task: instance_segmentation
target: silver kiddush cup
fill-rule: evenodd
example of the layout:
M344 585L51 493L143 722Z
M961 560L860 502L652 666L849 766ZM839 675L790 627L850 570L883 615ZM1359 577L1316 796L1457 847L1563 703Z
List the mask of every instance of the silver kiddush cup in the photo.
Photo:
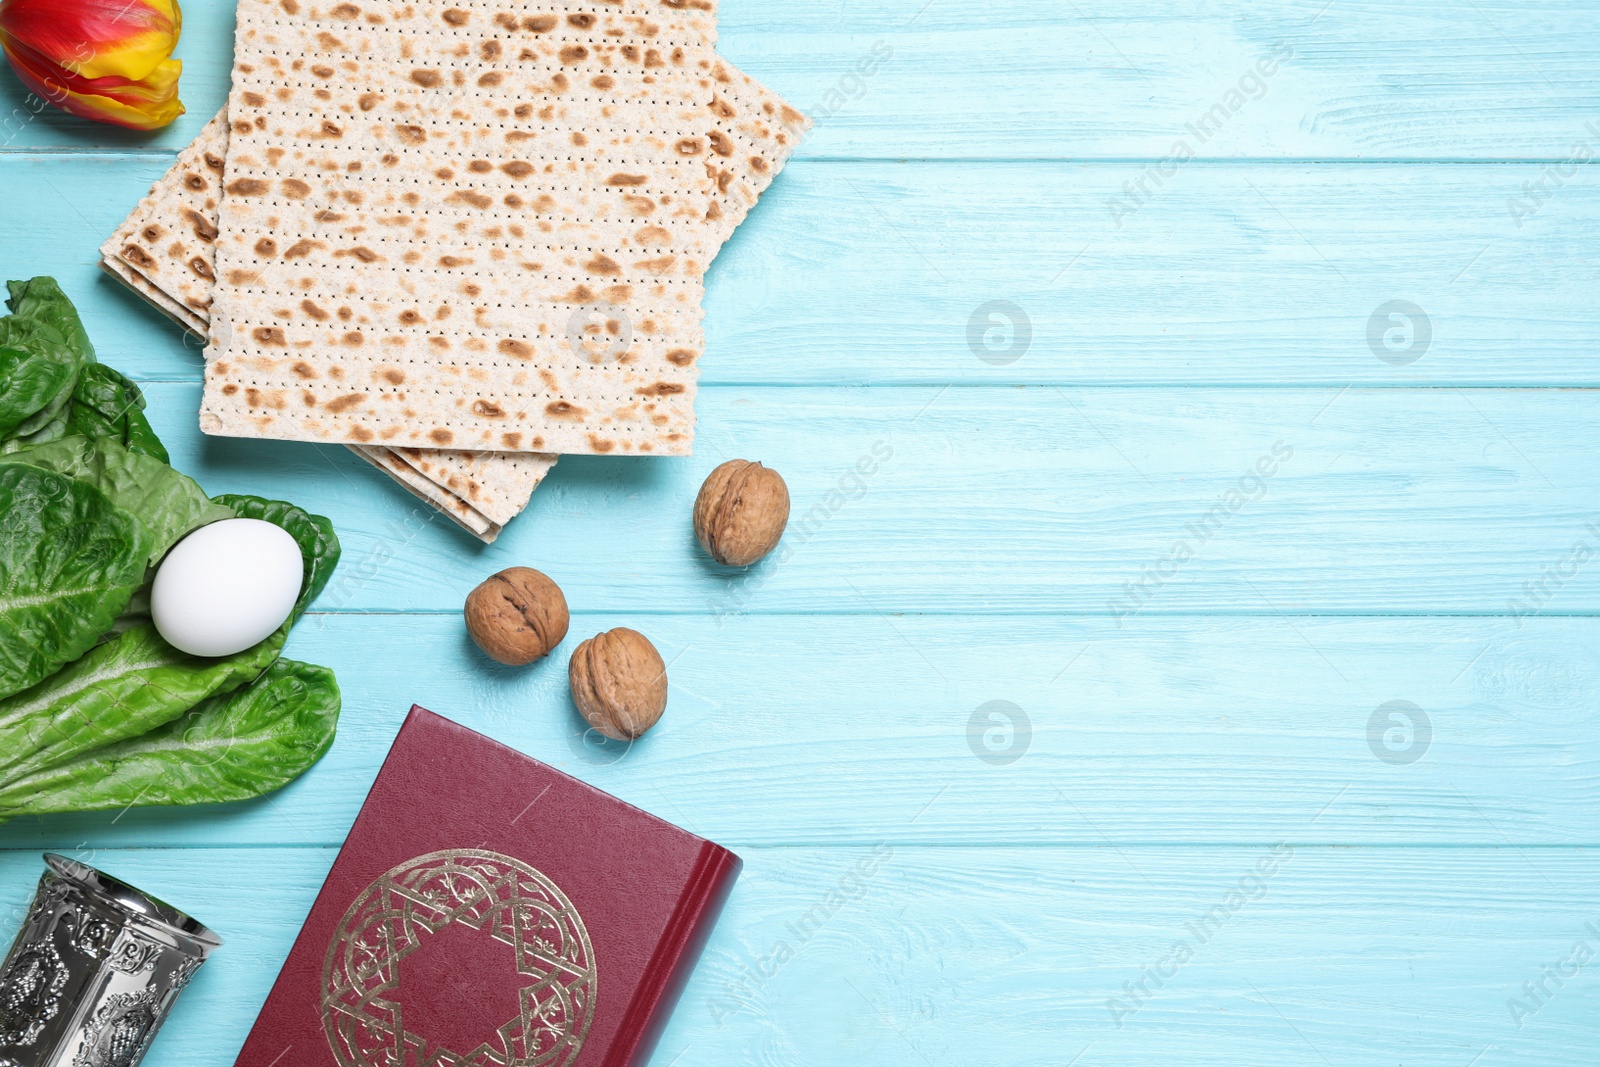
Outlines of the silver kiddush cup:
M132 1067L139 1063L183 987L222 940L194 919L108 875L58 854L46 853L46 867L27 919L0 972L0 1067Z

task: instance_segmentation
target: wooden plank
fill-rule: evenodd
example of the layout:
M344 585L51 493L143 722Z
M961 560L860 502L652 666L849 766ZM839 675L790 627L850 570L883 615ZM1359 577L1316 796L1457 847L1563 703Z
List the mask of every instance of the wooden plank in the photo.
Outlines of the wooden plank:
M1590 237L1600 225L1600 183L1577 179L1517 227L1505 205L1539 170L1523 166L1310 166L1263 168L1196 164L1115 224L1106 204L1141 172L1133 165L796 165L786 171L710 272L704 371L708 383L790 384L1037 383L1069 384L1600 385L1600 310L1589 296L1600 284ZM0 257L12 274L53 273L69 288L110 360L143 379L190 379L199 372L199 345L99 271L94 252L162 170L162 161L31 155L6 160L15 193L0 205ZM1397 299L1418 305L1412 325L1381 310Z
M730 0L720 6L720 50L820 121L805 152L814 156L864 158L1166 158L1181 138L1202 158L1567 158L1595 111L1600 84L1600 33L1585 0L1489 0L1467 5L1426 2L1394 7L1309 0L1278 0L1241 9L1193 0L1085 0L1065 5L1042 5L1033 0L890 0L870 5L793 5L771 0ZM9 73L1 85L14 111L0 136L11 148L180 148L226 96L234 5L226 0L195 0L185 6L183 97L191 112L170 129L153 136L129 135L48 112L36 117Z
M213 491L246 491L294 501L333 518L346 545L345 570L319 602L320 610L458 610L465 593L487 574L511 562L535 562L561 576L571 603L586 611L1119 614L1130 627L1149 614L1213 612L1253 614L1585 614L1600 610L1600 567L1594 567L1600 459L1590 446L1593 394L1582 390L1244 390L985 388L769 389L714 387L702 390L697 456L687 460L565 458L497 544L483 550L339 448L202 437L196 425L198 386L165 382L148 388L152 420L183 468ZM795 503L786 543L748 573L712 566L691 540L690 511L696 490L714 465L734 456L763 460L786 476Z
M746 870L664 1037L655 1061L687 1067L745 1062L906 1067L972 1062L977 1039L983 1063L1112 1067L1178 1062L1213 1067L1281 1067L1282 1063L1403 1063L1420 1067L1459 1067L1472 1061L1589 1067L1599 1031L1586 967L1517 1024L1507 1004L1549 966L1572 960L1575 945L1600 946L1596 854L1586 850L1321 849L1287 843L1275 853L1262 849L923 849L906 847L746 850ZM333 857L324 849L91 852L86 859L196 912L227 940L185 993L147 1062L153 1067L217 1067L232 1063ZM17 915L40 866L36 852L0 852L0 913ZM1119 1018L1108 1004L1132 1002L1126 987L1142 982L1152 995ZM1146 972L1158 966L1167 972L1158 989ZM1174 967L1180 942L1193 956Z
M335 844L342 840L410 704L421 703L703 835L736 844L940 843L1015 844L1270 843L1280 838L1331 844L1596 844L1600 782L1595 693L1600 692L1600 619L1471 620L1423 618L1152 618L1127 631L1104 619L1040 617L714 616L580 615L552 660L522 671L495 667L471 647L458 616L311 616L297 630L288 654L335 668L346 703L337 743L321 765L283 793L251 804L21 819L0 829L0 844L33 847ZM565 661L582 638L623 624L655 639L670 666L671 700L665 720L636 746L600 745L570 705Z

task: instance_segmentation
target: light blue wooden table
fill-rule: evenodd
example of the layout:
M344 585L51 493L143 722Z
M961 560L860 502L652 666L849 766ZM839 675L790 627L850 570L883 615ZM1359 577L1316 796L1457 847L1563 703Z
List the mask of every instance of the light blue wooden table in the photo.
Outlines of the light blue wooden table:
M711 271L698 454L691 460L565 460L497 546L484 550L338 449L202 438L196 427L200 354L162 319L95 270L95 248L225 97L231 4L194 0L185 11L185 119L156 137L128 136L50 115L10 124L0 156L0 262L7 277L54 273L80 304L104 359L140 378L177 463L213 490L283 495L336 520L345 563L290 651L337 668L347 701L338 743L319 767L276 797L230 807L17 821L0 830L0 917L20 912L47 847L72 851L188 908L228 936L149 1057L153 1067L230 1065L408 705L419 701L741 852L747 870L654 1062L661 1065L1347 1065L1593 1067L1599 1046L1600 932L1600 397L1600 172L1600 12L1591 0L1209 3L1198 0L885 0L845 5L723 0L722 52L818 118L817 130ZM621 758L583 749L567 693L565 660L579 638L622 623L648 633L671 663L671 705L661 727ZM786 475L797 505L791 558L733 580L703 560L689 530L691 496L710 467L734 456L763 460ZM478 579L514 562L547 570L574 606L573 635L548 663L521 673L487 666L465 639L458 608Z

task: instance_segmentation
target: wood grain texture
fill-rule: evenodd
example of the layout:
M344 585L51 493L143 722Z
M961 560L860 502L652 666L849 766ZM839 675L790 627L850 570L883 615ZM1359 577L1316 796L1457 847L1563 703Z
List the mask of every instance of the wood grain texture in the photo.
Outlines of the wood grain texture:
M285 791L253 804L20 819L4 827L2 840L12 847L263 845L337 845L343 838L411 702L420 703L715 840L738 845L841 844L1268 844L1283 838L1323 844L1596 845L1600 783L1600 619L1446 620L1431 618L1152 618L1121 632L1109 620L1056 617L577 615L567 640L544 662L522 671L493 666L470 644L459 616L308 616L288 653L334 667L346 699L338 737L325 761ZM622 624L650 636L669 663L670 706L660 725L633 746L600 743L571 707L565 661L584 638ZM1406 700L1428 715L1432 733L1409 765L1379 759L1369 725L1377 708ZM1392 725L1384 715L1375 738L1381 752L1407 756L1415 737L1383 737Z
M1600 312L1588 297L1600 284L1592 237L1600 223L1600 181L1576 177L1518 227L1506 204L1542 172L1534 166L1194 165L1155 188L1143 205L1115 222L1107 203L1141 175L1141 166L1058 163L893 165L796 162L787 169L709 271L703 380L709 384L843 384L1282 385L1600 385ZM49 272L63 281L117 366L143 380L193 380L199 375L199 345L99 271L92 252L165 168L165 158L6 156L13 195L0 204L0 260L19 272ZM1397 334L1417 360L1399 366L1376 355L1369 333L1379 307L1400 298L1422 308L1428 336ZM994 301L1008 301L1017 311L980 311Z
M746 870L652 1062L690 1067L745 1063L850 1067L865 1062L903 1067L980 1062L1057 1067L1072 1060L1101 1067L1175 1063L1237 1067L1355 1063L1458 1067L1469 1062L1587 1067L1592 1063L1593 980L1571 980L1518 1028L1506 1005L1545 965L1561 962L1600 920L1593 889L1600 862L1591 850L1348 849L1318 849L1289 842L1269 876L1252 878L1268 849L794 848L745 850ZM193 912L224 935L225 944L188 989L148 1061L167 1067L224 1067L230 1063L335 854L327 849L189 850L79 854ZM16 914L40 866L36 853L0 853L0 914ZM1124 985L1143 981L1154 994L1118 1025L1107 1001L1130 1002ZM1169 961L1178 942L1188 942L1194 957L1174 971ZM1159 964L1169 973L1158 990L1143 975ZM1211 913L1210 937L1202 945L1191 930ZM1225 922L1211 909L1233 907Z
M1589 442L1594 399L1584 390L880 388L856 389L713 387L701 390L697 456L682 460L564 458L522 515L492 547L479 548L355 460L327 447L201 437L195 423L198 387L162 382L148 387L153 425L206 488L286 497L333 518L346 547L345 563L316 606L323 611L455 611L482 576L513 562L532 562L560 577L570 601L590 611L867 614L911 612L1123 615L1128 627L1150 614L1212 612L1227 614L1585 614L1600 610L1600 568L1587 561L1600 546L1594 497L1600 486L1600 462ZM714 465L734 457L758 458L784 475L794 501L790 527L777 553L745 573L718 568L694 546L690 515L696 490Z

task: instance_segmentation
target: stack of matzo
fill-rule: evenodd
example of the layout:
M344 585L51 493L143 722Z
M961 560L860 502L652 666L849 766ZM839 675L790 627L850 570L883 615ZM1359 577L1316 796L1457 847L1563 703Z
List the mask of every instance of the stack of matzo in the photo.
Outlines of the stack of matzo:
M523 507L559 452L672 455L689 452L704 269L793 151L808 124L800 113L714 56L714 11L702 0L598 0L592 4L348 3L242 0L231 102L102 249L105 265L175 319L210 338L202 426L210 433L343 442L487 541Z

